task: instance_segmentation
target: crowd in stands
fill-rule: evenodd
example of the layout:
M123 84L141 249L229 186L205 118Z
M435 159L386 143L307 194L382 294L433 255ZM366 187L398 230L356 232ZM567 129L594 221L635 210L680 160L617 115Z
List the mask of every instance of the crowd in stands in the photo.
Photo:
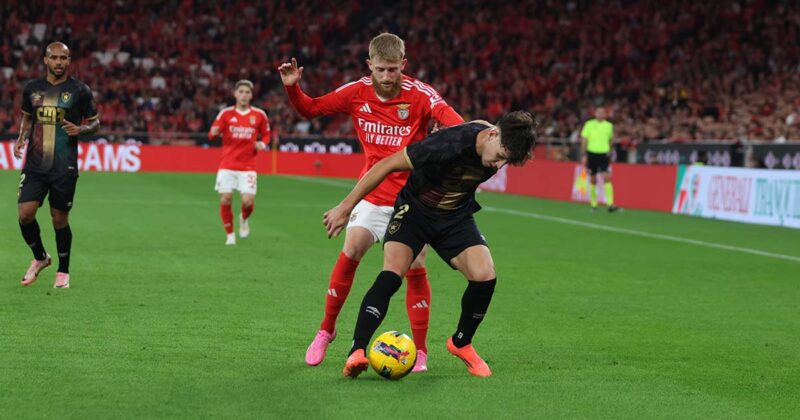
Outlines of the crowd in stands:
M405 72L432 85L464 118L496 120L507 109L535 110L543 118L545 136L575 139L582 123L598 105L607 107L619 138L633 142L663 139L686 141L706 139L783 141L800 139L800 2L753 0L699 2L692 0L645 0L441 1L399 0L393 2L284 0L265 2L237 0L154 0L91 2L82 1L4 0L0 6L0 132L16 132L23 82L44 75L43 46L58 39L72 48L72 73L94 89L105 132L205 132L221 107L231 104L233 82L244 77L256 82L254 104L266 109L274 128L282 134L353 135L347 118L322 118L310 122L302 120L289 107L277 71L278 65L294 55L305 69L301 87L311 95L319 95L369 73L365 63L369 39L385 30L404 37L409 62Z

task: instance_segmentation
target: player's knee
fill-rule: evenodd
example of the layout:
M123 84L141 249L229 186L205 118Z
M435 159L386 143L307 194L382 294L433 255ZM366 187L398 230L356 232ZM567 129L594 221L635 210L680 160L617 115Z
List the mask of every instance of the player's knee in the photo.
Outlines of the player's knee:
M415 260L411 265L409 268L410 269L422 269L426 268L424 259L422 260Z
M410 267L408 268L413 269L421 269L426 267L425 264L425 256L421 254L420 254L412 263Z
M386 295L391 296L395 294L402 284L402 275L396 272L389 270L383 270L377 277L373 287L381 291Z
M405 277L409 269L409 267L401 262L397 261L384 261L383 271L389 271L395 273L402 278Z
M32 213L25 212L27 213L20 213L19 216L19 223L24 225L32 223L35 219L35 213L30 212Z
M242 206L247 207L251 207L254 205L254 201L255 201L253 196L242 196Z
M68 217L66 213L59 212L55 212L51 214L52 219L52 223L55 229L62 229L68 225Z
M220 196L220 204L225 205L231 205L232 201L232 196L230 195L225 194Z
M360 244L345 244L342 251L349 259L358 261L361 260L368 250L370 248Z
M420 252L414 260L409 268L410 269L421 269L426 267L425 264L427 253L427 246L424 246Z
M473 269L469 280L480 282L484 281L488 281L496 278L496 273L493 265L485 265L487 266L478 267Z

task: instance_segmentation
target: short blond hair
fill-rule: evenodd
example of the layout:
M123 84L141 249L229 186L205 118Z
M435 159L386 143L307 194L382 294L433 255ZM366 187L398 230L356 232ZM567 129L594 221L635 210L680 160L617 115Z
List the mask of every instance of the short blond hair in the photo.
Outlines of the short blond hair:
M398 62L405 58L405 48L404 41L396 35L389 33L381 33L381 34L373 38L369 45L369 58L374 59L379 58L391 62Z
M241 86L247 86L252 92L254 89L254 84L250 80L242 79L238 81L235 84L234 90L239 90L237 89Z

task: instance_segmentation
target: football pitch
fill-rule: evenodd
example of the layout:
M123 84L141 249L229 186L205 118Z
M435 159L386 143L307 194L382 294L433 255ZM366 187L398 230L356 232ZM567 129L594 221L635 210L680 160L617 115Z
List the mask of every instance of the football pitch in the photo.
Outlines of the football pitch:
M348 180L261 176L251 236L232 247L225 247L213 174L150 174L82 173L70 222L74 235L70 290L54 290L55 261L29 288L18 284L32 256L18 232L15 197L19 172L0 171L0 378L0 418L152 418L157 417L338 418L797 418L800 406L800 230L732 223L641 211L590 214L586 205L488 193L477 195L484 209L475 216L492 249L499 280L489 313L475 336L475 347L494 370L491 378L475 378L445 350L444 342L456 327L465 280L431 252L428 261L433 296L429 342L429 372L389 382L370 370L356 380L343 379L342 370L361 299L381 268L382 254L377 246L361 262L352 291L339 319L339 335L321 366L308 368L302 359L321 319L329 274L343 239L326 239L321 213L339 202L354 184ZM409 331L403 286L395 297L380 331ZM54 236L46 203L38 215L47 251L55 256Z

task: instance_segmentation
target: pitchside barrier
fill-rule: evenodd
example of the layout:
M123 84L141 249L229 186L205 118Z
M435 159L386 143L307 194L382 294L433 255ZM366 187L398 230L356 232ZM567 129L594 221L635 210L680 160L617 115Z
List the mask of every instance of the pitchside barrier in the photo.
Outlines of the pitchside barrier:
M745 222L800 227L800 171L747 169L704 166L646 165L614 163L612 169L616 205L626 208L643 209ZM151 146L132 142L125 144L81 143L79 147L79 167L80 171L215 173L219 162L221 149L193 146ZM588 202L589 192L588 174L583 166L574 162L539 159L522 167L506 166L482 186L483 190L569 201ZM256 168L259 173L347 178L357 178L364 164L364 155L334 152L314 153L273 150L259 154ZM13 142L0 142L0 169L21 170L22 161L13 158ZM597 189L601 203L605 203L603 179L599 176Z
M800 171L708 167L704 166L683 166L679 168L672 213L750 223L800 228Z
M79 144L79 171L143 172L187 172L216 173L222 149L193 146L162 146L142 145L131 142L127 144L107 144L94 142ZM505 167L482 187L487 190L570 201L588 201L587 176L584 167L575 163L540 159L523 167ZM615 164L613 168L617 204L626 207L670 212L672 206L672 192L674 188L676 167L667 165L641 165ZM259 154L256 170L262 174L273 174L352 178L358 178L364 163L363 154L313 153L273 150ZM22 161L13 158L13 142L0 142L0 169L21 169ZM604 201L601 178L600 183L600 201Z

